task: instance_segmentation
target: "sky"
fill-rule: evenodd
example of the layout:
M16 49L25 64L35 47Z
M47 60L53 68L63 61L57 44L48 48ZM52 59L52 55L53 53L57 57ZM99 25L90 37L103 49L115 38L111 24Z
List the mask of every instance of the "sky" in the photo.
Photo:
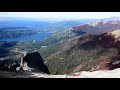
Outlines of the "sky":
M0 17L16 17L31 18L70 18L79 19L77 18L82 19L87 19L85 18L89 19L87 18L92 19L99 19L113 17L120 17L120 12L0 12Z

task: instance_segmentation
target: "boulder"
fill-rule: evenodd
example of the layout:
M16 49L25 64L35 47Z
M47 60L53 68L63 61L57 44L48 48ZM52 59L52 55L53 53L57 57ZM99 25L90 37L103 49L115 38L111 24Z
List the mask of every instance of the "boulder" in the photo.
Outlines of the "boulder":
M43 72L49 74L49 71L46 65L45 66L42 58L40 54L36 51L33 52L29 53L28 53L23 57L21 59L20 68L25 71L32 71Z

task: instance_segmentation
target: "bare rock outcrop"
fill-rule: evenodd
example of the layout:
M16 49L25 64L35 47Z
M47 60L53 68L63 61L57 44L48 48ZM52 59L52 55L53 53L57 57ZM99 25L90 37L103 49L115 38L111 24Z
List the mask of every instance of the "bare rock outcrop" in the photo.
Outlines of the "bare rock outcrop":
M21 59L20 65L20 69L22 69L24 71L30 71L43 72L49 74L49 71L46 65L45 66L42 58L40 54L36 51L33 52L29 53L28 53L23 57Z
M8 72L10 71L15 72L13 71L18 72L20 71L21 73L21 71L24 72L28 71L28 72L32 71L35 72L39 72L43 73L50 74L48 69L46 65L44 65L44 62L40 54L36 51L29 53L24 53L24 57L23 55L20 60L15 61L10 59L8 60L0 61L0 70L4 71L8 71Z

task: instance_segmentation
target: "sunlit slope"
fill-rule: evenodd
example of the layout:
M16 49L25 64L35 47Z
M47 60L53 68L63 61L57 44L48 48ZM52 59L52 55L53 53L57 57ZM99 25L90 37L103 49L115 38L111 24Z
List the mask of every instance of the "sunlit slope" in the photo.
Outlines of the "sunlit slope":
M114 35L120 36L120 29L119 29L117 30L116 30L112 32L110 32Z

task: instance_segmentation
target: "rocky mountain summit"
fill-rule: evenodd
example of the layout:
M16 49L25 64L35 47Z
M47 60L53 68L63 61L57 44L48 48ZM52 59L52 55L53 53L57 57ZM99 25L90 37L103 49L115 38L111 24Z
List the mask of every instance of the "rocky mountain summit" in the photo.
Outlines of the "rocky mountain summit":
M40 54L36 51L31 53L26 54L23 58L21 58L20 68L25 71L38 71L42 72L50 74L49 73L47 66L45 66L42 58Z
M30 53L26 53L22 58L21 56L21 60L16 61L12 60L8 60L0 61L0 69L1 71L5 71L6 73L6 71L11 72L20 72L18 71L23 72L39 72L43 73L50 74L48 69L46 65L45 66L43 60L41 56L37 51L34 51Z

